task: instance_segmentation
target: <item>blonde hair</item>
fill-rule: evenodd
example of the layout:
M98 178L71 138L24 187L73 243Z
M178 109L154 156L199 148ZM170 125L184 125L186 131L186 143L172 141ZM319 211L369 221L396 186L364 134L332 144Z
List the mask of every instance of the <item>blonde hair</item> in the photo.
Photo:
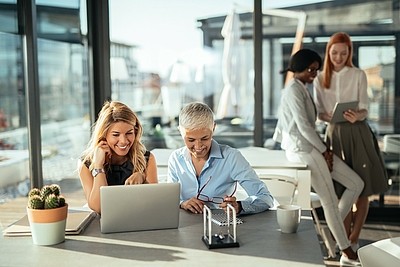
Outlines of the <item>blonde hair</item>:
M89 170L93 170L94 166L93 158L94 150L97 145L101 140L105 140L108 131L113 124L119 122L124 122L133 126L135 134L135 139L127 155L129 160L131 161L134 167L133 172L137 172L144 173L147 163L144 155L146 151L145 147L140 141L142 136L143 128L136 114L127 106L121 102L113 101L106 101L98 115L98 120L92 125L92 134L86 149L82 155L83 162L90 162ZM110 168L107 164L105 168Z
M331 81L333 72L333 68L334 68L330 57L329 52L333 44L339 43L343 43L347 45L349 50L349 54L347 59L345 63L345 65L349 67L353 67L352 59L353 53L353 47L352 42L349 35L347 33L343 32L336 32L338 33L333 34L327 44L326 48L326 52L325 56L322 82L322 86L327 89L329 89L331 85Z

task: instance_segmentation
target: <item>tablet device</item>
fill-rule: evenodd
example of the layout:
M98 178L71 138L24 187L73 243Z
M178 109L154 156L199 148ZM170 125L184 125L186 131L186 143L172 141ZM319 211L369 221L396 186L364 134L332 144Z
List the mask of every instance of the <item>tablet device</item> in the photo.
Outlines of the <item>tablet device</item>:
M357 99L357 101L343 102L336 102L333 112L330 122L331 123L335 123L348 121L343 117L343 113L348 110L351 109L356 110L359 102Z
M180 200L180 183L160 183L158 184L122 185L114 186L102 186L100 189L101 209L100 226L102 233L127 232L133 231L154 230L178 228L179 224Z

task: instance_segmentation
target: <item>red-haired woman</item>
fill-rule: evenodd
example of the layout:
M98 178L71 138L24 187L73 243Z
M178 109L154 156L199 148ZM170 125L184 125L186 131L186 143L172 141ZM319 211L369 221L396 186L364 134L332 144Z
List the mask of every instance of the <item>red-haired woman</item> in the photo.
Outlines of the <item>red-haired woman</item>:
M368 197L374 194L382 193L387 190L387 175L376 138L366 120L368 112L367 80L365 72L352 65L353 46L349 35L343 32L339 32L332 35L326 47L326 53L323 70L314 81L314 97L319 119L328 123L325 136L327 144L337 156L341 158L363 179L365 184L364 189L355 203L356 208L348 214L344 221L348 237L352 244L353 250L358 249L359 236L366 219L369 208L369 201ZM346 121L338 123L329 123L336 102L348 102L358 100L359 104L357 110L349 110L343 114ZM344 189L340 184L335 183L335 191L340 199Z

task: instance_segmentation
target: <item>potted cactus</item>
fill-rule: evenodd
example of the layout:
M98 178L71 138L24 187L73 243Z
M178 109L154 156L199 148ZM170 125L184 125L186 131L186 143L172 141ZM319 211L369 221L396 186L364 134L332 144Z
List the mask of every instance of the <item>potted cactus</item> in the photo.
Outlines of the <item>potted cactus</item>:
M42 186L42 189L35 188L31 189L28 194L28 201L27 212L32 234L33 242L38 245L53 245L65 241L65 230L68 211L68 205L65 201L65 199L61 194L61 190L60 186L56 184Z

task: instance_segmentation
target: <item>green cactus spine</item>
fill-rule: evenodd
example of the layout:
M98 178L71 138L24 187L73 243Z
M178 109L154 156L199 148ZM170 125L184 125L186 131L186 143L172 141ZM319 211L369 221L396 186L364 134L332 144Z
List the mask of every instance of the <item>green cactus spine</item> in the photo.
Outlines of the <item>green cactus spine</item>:
M34 195L30 197L28 203L28 207L32 209L43 209L44 207L44 203L41 197L37 195Z
M37 188L34 188L30 190L28 194L29 197L31 197L35 195L39 196L41 195L41 191Z
M61 207L65 206L66 200L65 202L65 197L61 195L59 197L59 207Z
M57 196L59 196L61 191L61 190L60 186L56 184L54 184L50 185L50 186L52 193L56 195Z
M51 193L52 195L52 189L50 185L46 185L42 187L41 192L41 196L44 201Z
M55 195L55 194L51 194L45 199L44 204L45 209L51 209L59 207L59 200L58 196Z

